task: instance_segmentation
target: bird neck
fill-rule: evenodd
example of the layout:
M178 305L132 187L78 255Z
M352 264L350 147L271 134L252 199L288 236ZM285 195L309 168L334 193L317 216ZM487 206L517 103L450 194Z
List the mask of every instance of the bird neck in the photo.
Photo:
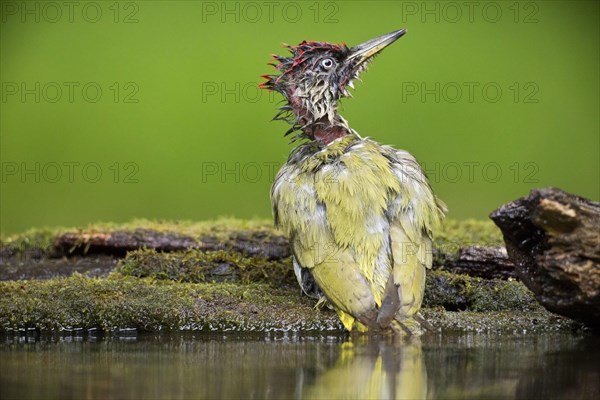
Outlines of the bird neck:
M348 135L351 133L349 128L346 127L341 124L334 124L336 125L322 126L317 125L312 129L311 136L317 141L326 145L337 139Z
M326 145L339 138L343 137L352 133L352 131L345 119L337 112L337 102L323 103L317 106L313 104L308 104L305 97L298 96L296 91L292 89L286 93L289 105L298 125L305 136L325 145ZM314 110L321 110L318 114Z

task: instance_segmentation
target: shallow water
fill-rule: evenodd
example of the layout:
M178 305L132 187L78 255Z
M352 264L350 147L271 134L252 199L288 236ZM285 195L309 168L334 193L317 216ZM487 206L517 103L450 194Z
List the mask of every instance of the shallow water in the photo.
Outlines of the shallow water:
M186 334L172 334L109 336L60 336L18 335L0 336L0 399L33 398L76 399L87 398L116 399L132 398L155 399L164 398L287 399L300 398L347 399L420 398L467 399L498 398L549 399L600 398L600 337L563 334L541 335L431 335L412 340L397 341L340 335L270 334L245 336Z

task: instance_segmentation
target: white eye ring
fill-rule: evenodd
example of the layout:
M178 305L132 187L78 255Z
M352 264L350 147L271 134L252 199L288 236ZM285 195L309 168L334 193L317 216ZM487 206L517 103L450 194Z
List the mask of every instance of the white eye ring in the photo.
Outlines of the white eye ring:
M333 60L330 58L326 58L322 60L321 63L322 66L327 69L331 68L334 64Z

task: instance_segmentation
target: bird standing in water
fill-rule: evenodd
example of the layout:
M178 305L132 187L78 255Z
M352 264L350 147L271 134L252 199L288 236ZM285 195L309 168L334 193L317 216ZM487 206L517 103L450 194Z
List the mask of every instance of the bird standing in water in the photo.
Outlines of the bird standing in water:
M305 41L296 46L289 46L290 57L275 56L273 65L280 74L262 76L267 80L260 86L281 93L287 101L275 118L287 120L292 125L287 134L295 134L294 139L303 141L292 153L277 175L271 190L272 207L276 226L283 229L290 239L295 273L302 288L309 295L320 291L337 312L346 329L375 332L391 330L398 333L418 334L426 323L418 313L423 299L426 269L432 265L432 232L444 217L445 205L434 195L425 175L414 157L408 153L359 136L338 113L338 101L344 97L350 97L349 88L353 88L353 82L379 52L405 34L406 30L398 30L350 48L343 44ZM312 277L318 286L310 285Z

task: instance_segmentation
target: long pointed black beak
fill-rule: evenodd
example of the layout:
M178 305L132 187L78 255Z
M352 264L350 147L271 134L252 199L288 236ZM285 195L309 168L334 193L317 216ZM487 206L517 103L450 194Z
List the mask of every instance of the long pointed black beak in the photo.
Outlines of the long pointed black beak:
M350 49L350 54L347 60L355 60L357 66L361 64L369 59L405 34L408 30L402 29L378 37L356 46Z

